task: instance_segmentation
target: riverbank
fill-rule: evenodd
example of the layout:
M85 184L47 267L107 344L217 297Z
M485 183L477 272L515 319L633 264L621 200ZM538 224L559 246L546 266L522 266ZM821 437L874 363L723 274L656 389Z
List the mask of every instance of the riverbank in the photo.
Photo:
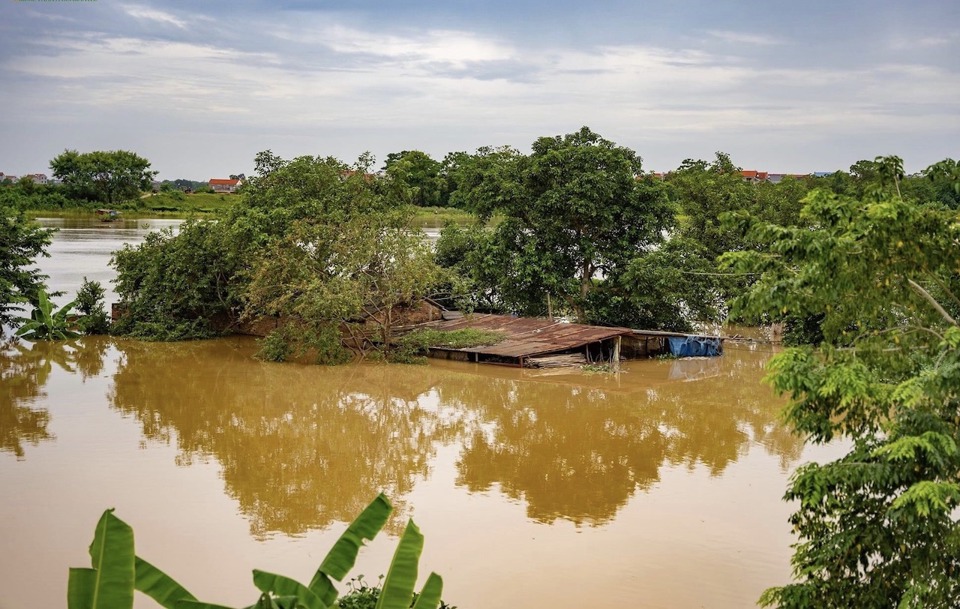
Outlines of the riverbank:
M242 200L243 195L235 195L208 193L187 194L179 192L146 195L136 202L129 202L116 207L122 217L132 219L159 218L181 219L211 217L228 209ZM450 222L461 224L466 224L474 220L469 213L459 209L439 207L422 208L414 207L410 225L427 228L439 228ZM27 213L30 217L67 218L91 218L96 216L96 207L78 207L49 209L28 209Z

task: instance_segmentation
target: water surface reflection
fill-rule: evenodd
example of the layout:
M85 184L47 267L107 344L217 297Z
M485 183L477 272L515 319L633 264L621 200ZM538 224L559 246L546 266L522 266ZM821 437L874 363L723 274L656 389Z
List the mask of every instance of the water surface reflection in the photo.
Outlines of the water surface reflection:
M260 363L251 358L252 342L241 338L176 344L119 342L120 357L109 398L116 409L137 418L147 439L177 443L179 465L188 465L196 458L214 457L221 465L227 492L238 501L256 537L278 532L294 535L353 517L369 499L370 489L382 489L400 502L418 480L427 479L438 446L458 445L457 484L477 493L496 486L507 496L525 502L529 518L546 523L562 518L577 524L599 525L611 520L634 493L656 484L662 464L704 465L716 476L757 442L787 465L799 456L800 441L779 429L769 389L757 382L766 354L746 352L707 362L634 362L620 376L575 374L540 376L533 372L494 367L436 364L428 366L360 365L333 368ZM695 383L671 379L677 376L700 378Z
M35 446L43 441L55 439L55 435L48 431L51 416L47 408L43 405L44 389L55 367L76 377L82 382L89 377L99 375L104 365L104 358L109 340L100 338L87 338L79 341L69 342L33 342L10 340L0 343L0 427L0 452L11 452L19 459L25 458L24 442Z
M260 363L252 359L253 341L241 338L165 345L95 337L70 344L19 344L0 351L0 486L8 492L1 503L0 606L64 606L67 567L85 564L91 529L104 508L112 506L136 528L138 549L201 597L239 607L257 596L248 579L252 567L309 578L326 549L378 489L389 493L399 508L392 532L407 515L415 517L427 538L423 565L444 574L446 598L462 607L716 607L732 609L754 605L762 589L789 580L790 508L780 500L791 468L802 458L823 458L830 450L806 449L777 422L780 403L760 381L768 352L732 348L720 359L630 362L619 376L514 369L435 361L426 366L354 365L334 368ZM60 221L50 257L39 262L55 290L72 291L85 275L111 285L110 252L165 222L136 220L128 225ZM381 539L362 554L356 572L376 576L389 562L395 540Z

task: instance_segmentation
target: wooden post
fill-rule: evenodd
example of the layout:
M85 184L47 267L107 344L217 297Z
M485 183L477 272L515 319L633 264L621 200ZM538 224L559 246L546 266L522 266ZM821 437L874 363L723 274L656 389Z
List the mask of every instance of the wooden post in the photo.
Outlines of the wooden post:
M621 343L622 337L618 335L615 341L612 362L612 369L615 373L620 371L620 359Z
M553 320L552 303L550 294L551 293L547 292L547 299L548 317L552 322Z

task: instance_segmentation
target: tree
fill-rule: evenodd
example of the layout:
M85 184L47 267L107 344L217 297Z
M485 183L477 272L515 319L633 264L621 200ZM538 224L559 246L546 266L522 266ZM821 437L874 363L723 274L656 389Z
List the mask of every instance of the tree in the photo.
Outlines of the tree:
M534 142L532 154L526 157L510 149L480 149L475 159L460 168L460 186L456 198L485 220L496 214L502 217L485 247L480 273L497 280L495 286L505 307L521 313L543 314L554 303L572 312L580 322L602 321L595 316L597 293L613 285L632 260L663 241L663 233L672 223L673 211L660 184L637 178L641 171L641 160L633 151L605 139L585 127L578 132L562 136L540 138Z
M444 206L446 202L445 184L441 174L442 165L423 152L415 150L388 154L384 169L389 182L388 192L400 202L421 207Z
M949 159L945 159L922 171L922 177L928 181L934 190L936 200L943 205L951 209L960 209L960 161Z
M135 247L128 244L114 254L112 264L117 270L116 291L120 299L119 308L122 313L114 328L115 333L155 340L180 340L213 336L222 331L235 317L234 310L238 305L234 288L239 267L237 253L227 247L228 230L222 222L190 220L181 225L177 234L170 229L149 233L143 242Z
M240 294L244 317L283 316L299 325L308 340L290 346L295 351L317 350L320 361L337 361L344 355L338 350L341 328L360 333L360 322L370 322L379 330L378 342L389 351L395 306L415 304L438 282L439 271L421 233L408 229L409 217L392 198L382 196L376 183L365 178L372 158L365 153L352 170L334 158L301 157L288 162L267 151L256 156L258 176L250 180L243 205L234 208L225 223L233 228L231 242L256 245L244 257L253 262L243 273L247 281ZM358 337L352 344L362 349L365 339ZM297 336L285 336L283 343L298 342Z
M100 202L112 207L118 203L138 197L140 192L150 189L153 178L158 172L149 170L151 162L131 152L121 150L113 151L96 151L88 153L79 153L74 150L66 150L51 161L50 166L54 176L60 179L72 197L91 201Z
M27 218L22 210L0 197L0 325L10 324L19 312L19 305L36 299L45 277L33 265L37 256L48 255L44 249L50 244L52 231L44 229Z
M186 222L175 236L172 232L153 233L138 247L127 247L114 255L118 271L117 288L124 313L115 328L117 332L164 339L196 338L228 330L235 322L282 316L284 327L266 343L271 359L282 359L292 351L314 351L317 360L332 364L347 357L341 346L341 332L368 320L381 332L375 341L389 348L394 307L416 303L436 281L438 270L420 232L408 230L409 217L380 194L377 185L366 178L365 165L370 159L365 155L352 170L334 158L302 157L287 161L265 151L256 156L257 176L250 177L244 199L215 221Z
M818 444L842 437L852 445L848 454L834 462L802 466L794 475L785 498L799 505L791 520L799 539L793 558L795 583L765 591L760 603L784 608L822 606L892 607L953 607L960 596L960 386L960 255L957 214L896 197L902 168L899 159L887 157L871 166L886 188L864 201L821 191L809 195L802 213L807 229L754 224L750 234L770 249L729 255L725 261L736 270L759 274L759 280L735 308L750 315L818 317L823 344L816 350L809 346L786 350L771 363L773 387L793 397L784 415L796 431Z
M352 334L351 346L362 352L375 344L389 353L391 346L398 307L411 306L429 294L439 281L440 272L422 232L410 230L404 217L375 214L362 214L338 223L296 222L286 237L271 242L257 259L245 296L247 316L256 318L264 315L282 317L299 328L294 335L282 328L279 335L288 345L279 352L315 352L319 363L333 363L342 358L338 348L342 329Z

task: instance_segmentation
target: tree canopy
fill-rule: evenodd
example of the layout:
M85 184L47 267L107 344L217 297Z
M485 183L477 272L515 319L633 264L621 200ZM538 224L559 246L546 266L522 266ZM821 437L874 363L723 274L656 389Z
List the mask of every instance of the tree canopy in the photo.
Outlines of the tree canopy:
M158 172L150 171L150 162L134 153L122 150L81 153L74 150L66 150L51 161L50 166L54 176L62 181L71 197L104 203L111 207L120 202L138 197L141 191L150 189L153 178Z
M294 352L313 352L320 361L342 361L341 333L372 319L381 336L369 339L389 347L394 307L414 303L428 294L439 272L420 232L409 228L407 208L396 206L366 174L368 158L352 168L331 157L300 157L287 161L267 151L256 155L257 174L248 179L243 199L217 220L187 222L178 233L152 234L141 246L125 248L114 256L118 272L117 291L126 310L119 331L157 338L185 338L209 335L239 322L278 317L292 328L282 328L271 338L271 359L281 359Z
M585 127L576 133L536 139L529 156L507 148L481 149L473 159L457 164L459 187L455 198L485 221L496 214L500 221L474 248L475 276L508 308L522 313L543 314L554 302L572 312L579 321L590 321L597 308L597 292L613 287L632 259L644 254L663 241L664 232L673 222L673 211L661 185L648 180L637 180L642 161L632 150L619 146Z
M843 437L851 446L849 453L834 462L804 465L794 475L785 498L799 505L791 520L800 539L793 558L795 583L768 590L760 601L767 606L952 607L960 596L960 424L960 329L956 321L960 312L960 219L954 212L900 198L900 159L886 158L873 165L882 188L865 189L865 200L818 190L809 196L801 214L807 228L754 223L749 235L769 248L726 255L725 262L735 270L757 274L759 280L735 305L735 311L775 318L791 314L816 320L822 345L791 348L773 359L771 379L776 389L793 397L784 416L797 432L819 443Z
M384 167L387 180L387 193L400 203L423 207L446 206L447 200L446 183L442 174L442 164L421 151L415 150L388 154Z
M10 324L17 315L21 305L35 300L43 284L44 277L34 265L38 256L47 255L45 249L51 239L51 231L41 227L27 218L22 209L10 203L0 193L0 325Z

